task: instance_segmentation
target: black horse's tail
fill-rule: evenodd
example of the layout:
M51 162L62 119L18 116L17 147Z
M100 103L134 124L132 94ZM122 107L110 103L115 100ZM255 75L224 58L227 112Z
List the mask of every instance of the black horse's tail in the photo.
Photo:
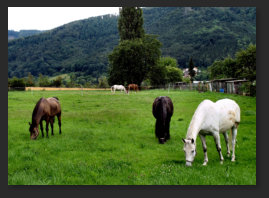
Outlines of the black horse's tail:
M162 122L164 126L167 115L167 106L166 101L164 97L161 97L159 100L158 106L159 104L159 111L160 119Z

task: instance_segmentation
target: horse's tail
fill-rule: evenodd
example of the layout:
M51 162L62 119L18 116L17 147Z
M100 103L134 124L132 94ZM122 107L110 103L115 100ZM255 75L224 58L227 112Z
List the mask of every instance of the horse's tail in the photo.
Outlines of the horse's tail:
M158 116L162 124L165 125L165 121L167 116L167 109L166 107L164 98L161 97L161 99L160 97L157 103L157 109L160 109L158 110L159 112L159 116Z
M162 104L161 102L162 108L162 120L164 126L165 124L165 123L167 115L167 108L165 104L165 100L163 98L162 100Z

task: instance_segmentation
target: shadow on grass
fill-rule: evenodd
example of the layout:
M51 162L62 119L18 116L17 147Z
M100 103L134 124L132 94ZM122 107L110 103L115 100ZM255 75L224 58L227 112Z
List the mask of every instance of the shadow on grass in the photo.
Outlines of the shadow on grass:
M167 160L169 161L164 161L164 164L181 164L185 165L185 161L183 160Z

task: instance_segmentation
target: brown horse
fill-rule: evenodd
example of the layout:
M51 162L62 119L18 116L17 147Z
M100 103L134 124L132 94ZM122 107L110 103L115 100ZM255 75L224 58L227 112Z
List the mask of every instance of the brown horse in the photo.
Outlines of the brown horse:
M30 128L29 127L30 135L31 140L35 140L39 134L38 124L39 125L40 124L41 131L42 133L42 137L44 137L42 121L45 120L46 122L46 134L48 138L48 126L50 122L51 128L51 135L54 135L53 132L54 117L57 116L58 120L59 130L59 134L61 134L61 108L58 97L53 97L51 98L40 98L35 107L32 114L32 123L29 122Z
M128 94L130 90L134 90L136 93L139 89L138 90L138 85L136 84L129 84L128 87Z

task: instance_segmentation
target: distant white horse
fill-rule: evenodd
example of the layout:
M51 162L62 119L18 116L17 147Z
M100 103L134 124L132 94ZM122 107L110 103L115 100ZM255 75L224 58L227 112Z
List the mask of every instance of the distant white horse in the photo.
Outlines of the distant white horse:
M232 156L231 161L235 161L235 148L237 132L237 128L240 122L240 108L236 102L232 100L228 99L219 100L215 103L209 100L203 100L197 108L193 116L191 121L187 132L186 139L182 139L184 143L184 149L186 160L186 165L191 166L194 159L196 155L196 140L198 133L202 142L204 154L204 161L203 165L207 165L208 159L206 142L205 135L213 135L220 158L221 165L224 159L221 152L220 137L220 133L223 133L225 140L227 148L227 155L230 156L230 151L228 139L228 130L231 129L232 133Z
M111 92L114 92L114 94L116 90L120 90L122 92L123 90L126 94L127 92L124 86L122 85L113 85L111 88Z

